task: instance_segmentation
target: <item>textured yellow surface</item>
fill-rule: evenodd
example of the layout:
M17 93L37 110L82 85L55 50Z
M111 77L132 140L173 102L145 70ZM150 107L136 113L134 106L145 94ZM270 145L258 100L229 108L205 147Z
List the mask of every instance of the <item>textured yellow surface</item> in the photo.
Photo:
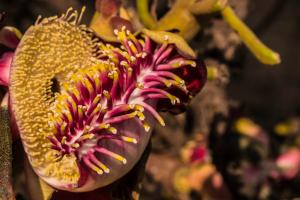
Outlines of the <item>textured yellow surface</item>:
M25 151L32 166L37 174L44 178L50 178L52 183L58 181L62 184L69 183L77 184L79 173L75 156L65 157L58 162L55 162L57 158L56 151L51 149L48 137L53 134L52 129L49 124L50 118L52 114L52 105L55 99L55 92L51 90L55 84L53 80L58 81L58 87L67 82L71 74L75 72L79 69L90 65L90 60L93 53L93 42L86 27L78 24L81 17L76 11L69 11L60 17L55 17L38 20L35 25L29 28L24 35L16 51L12 65L11 75L10 79L11 83L10 92L14 113L23 143Z

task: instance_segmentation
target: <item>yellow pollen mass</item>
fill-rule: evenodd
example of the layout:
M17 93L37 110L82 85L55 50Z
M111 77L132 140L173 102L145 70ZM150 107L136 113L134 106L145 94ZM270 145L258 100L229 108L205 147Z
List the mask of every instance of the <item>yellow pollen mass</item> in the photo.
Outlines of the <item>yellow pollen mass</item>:
M93 57L97 47L92 40L92 36L87 32L88 28L82 25L78 25L81 17L77 12L71 12L60 17L41 19L38 20L35 25L30 27L24 35L15 53L12 65L10 81L10 93L12 104L12 110L15 117L28 158L37 173L42 178L49 178L55 180L60 180L61 184L72 184L76 185L80 176L79 171L74 154L57 160L57 151L50 148L51 144L48 138L54 134L53 127L53 122L63 122L59 115L66 110L66 105L55 105L54 101L61 101L57 98L65 99L68 95L61 95L71 84L70 77L80 69L84 69L90 66L94 65ZM70 113L66 113L67 118L71 121L72 117ZM71 100L72 107L77 109L76 104ZM82 114L82 108L78 107L78 114ZM78 97L79 93L75 91L74 95ZM66 128L63 125L61 129Z

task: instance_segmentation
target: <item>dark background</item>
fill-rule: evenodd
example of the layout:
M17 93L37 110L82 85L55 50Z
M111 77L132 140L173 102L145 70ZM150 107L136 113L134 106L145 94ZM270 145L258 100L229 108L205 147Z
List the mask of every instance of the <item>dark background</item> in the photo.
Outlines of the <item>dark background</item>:
M272 129L276 123L300 115L300 54L298 57L298 53L300 46L300 41L298 38L300 34L300 0L235 0L249 2L248 13L245 21L264 43L281 54L282 63L277 66L265 66L259 63L243 44L237 48L233 61L221 60L212 54L210 58L224 63L229 66L230 74L230 82L226 89L229 98L238 102L242 105L244 115L252 119L262 126L268 132L272 132ZM36 20L38 15L45 17L63 13L71 6L76 9L86 5L87 10L84 16L84 22L88 23L94 11L94 1L87 0L5 0L0 0L0 11L6 11L6 18L2 25L8 25L17 27L23 32ZM161 148L169 153L172 149L176 149L174 154L176 159L178 159L178 150L184 142L183 138L189 138L176 132L185 132L180 129L174 131L167 129L164 130L170 135L169 139L163 140L168 148ZM186 122L179 118L184 123L181 124L171 118L168 126L176 129ZM0 53L9 50L3 46L0 46ZM189 123L189 114L194 112L188 112L186 120L190 127L193 126ZM157 149L157 145L154 139L153 146L153 150ZM151 193L150 198L153 199L153 193ZM192 46L202 45L197 43ZM198 114L197 109L194 114ZM223 146L227 148L227 143Z
M300 4L300 0L251 0L246 21L247 23L267 45L279 52L281 55L282 63L278 66L270 67L260 64L245 48L241 48L243 56L242 56L243 70L233 70L231 81L228 90L230 96L244 103L246 112L253 118L268 128L277 122L300 114L300 58L299 54L300 42L299 38L300 32L300 14L299 10Z

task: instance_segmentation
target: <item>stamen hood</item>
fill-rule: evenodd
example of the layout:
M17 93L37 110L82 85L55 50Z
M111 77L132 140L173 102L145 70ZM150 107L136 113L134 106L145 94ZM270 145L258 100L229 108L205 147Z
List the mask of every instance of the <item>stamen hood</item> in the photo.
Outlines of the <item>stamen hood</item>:
M120 44L110 44L102 41L89 29L83 25L79 25L81 15L74 11L66 14L59 18L55 17L39 21L26 32L14 56L10 79L10 90L12 110L17 123L26 153L31 164L36 173L49 184L59 189L78 192L92 190L109 184L127 173L138 161L149 141L151 131L156 121L165 126L164 121L157 111L168 111L172 112L181 111L192 97L202 88L206 77L206 71L202 63L181 53L178 45L167 38L155 42L146 32L135 35L124 27L120 30L114 30Z

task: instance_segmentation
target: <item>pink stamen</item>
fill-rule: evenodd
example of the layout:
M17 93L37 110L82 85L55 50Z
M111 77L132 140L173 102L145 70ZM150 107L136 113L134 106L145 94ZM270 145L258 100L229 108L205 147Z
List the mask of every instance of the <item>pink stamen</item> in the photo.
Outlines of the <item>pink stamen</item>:
M175 69L175 67L169 64L161 64L156 66L156 70L160 71L161 69L161 71L166 70L170 70Z
M100 103L101 99L101 94L97 94L96 96L90 105L86 113L86 115L90 115L99 103Z
M155 88L145 88L141 90L141 94L148 93L157 93L168 97L173 95L171 95L171 94L161 89Z
M106 120L105 119L105 123L114 124L112 123L117 123L130 119L134 118L137 114L136 110L135 112L134 112L127 114L111 118L110 118Z
M139 105L143 106L159 123L163 126L165 126L165 123L163 119L153 107L148 104L143 102L139 102Z
M148 83L148 81L144 83L145 88L149 88L154 87L161 85L162 85L162 83L157 81L149 81Z
M98 152L106 155L116 159L122 162L124 163L122 164L126 164L127 160L126 162L126 159L118 154L115 153L104 148L97 147L94 149Z
M156 63L157 59L159 58L163 51L165 51L168 46L168 44L167 43L163 43L159 48L160 49L158 49L154 52L153 59L153 63Z
M128 89L126 91L123 96L122 101L127 103L130 97L130 96L132 93L136 88L136 83L132 83Z
M110 171L105 165L96 158L97 157L92 154L90 154L90 158L92 162L93 162L99 167L106 173L109 173Z
M179 82L183 82L183 80L178 76L173 73L165 71L155 71L157 72L152 72L153 75L163 76L169 78L173 79L174 80Z
M119 114L120 113L126 112L132 110L132 108L127 104L123 104L121 105L115 106L112 110L108 111L106 115L108 118L113 117Z
M157 63L160 63L164 61L166 59L168 59L166 58L170 55L174 48L172 44L171 46L170 46L165 50L161 53L155 62L155 66Z
M162 83L168 87L170 87L170 85L168 85L169 80L166 79L161 77L152 75L147 75L149 76L146 76L144 80L146 84L148 82L153 82L153 81Z
M168 99L168 97L164 95L160 94L144 94L146 95L142 95L140 96L144 97L144 101L150 99Z
M99 174L103 174L103 171L100 169L90 161L88 157L84 156L86 157L83 157L83 160L86 166L88 167Z
M146 37L145 40L145 44L143 48L144 51L148 53L152 52L152 45L151 41L149 37Z

